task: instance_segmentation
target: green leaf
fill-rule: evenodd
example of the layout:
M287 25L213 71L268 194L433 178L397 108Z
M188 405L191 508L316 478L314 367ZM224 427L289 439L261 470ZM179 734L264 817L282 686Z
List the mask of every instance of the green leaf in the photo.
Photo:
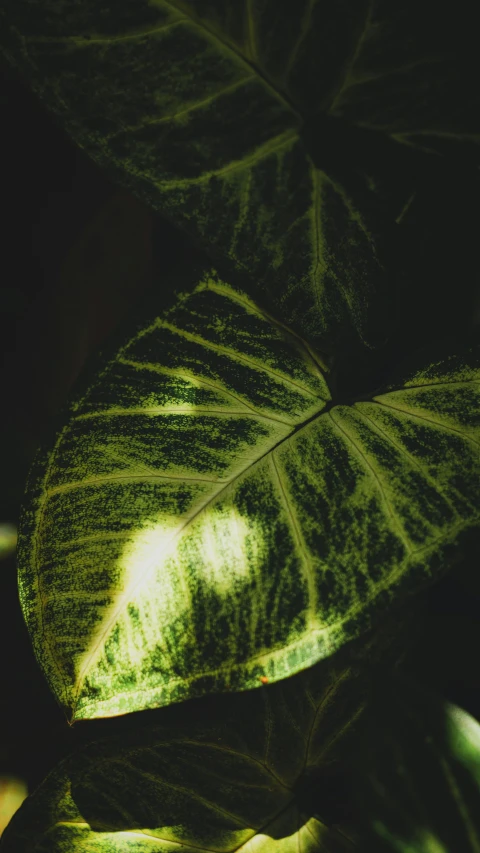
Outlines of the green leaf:
M0 560L13 554L15 551L17 543L17 531L16 526L10 523L0 523Z
M227 851L244 850L331 853L353 852L354 846L349 840L356 831L345 827L356 820L347 800L334 803L328 789L335 768L341 768L350 754L365 707L367 674L372 661L395 663L409 620L404 610L399 619L384 621L382 627L309 670L258 691L196 699L178 706L107 721L110 738L103 738L102 721L85 725L86 734L100 725L95 741L83 746L56 767L23 805L5 833L1 853L117 853L145 853L182 845L184 850ZM325 796L311 797L311 790L325 789Z
M409 678L397 675L395 679L381 680L370 702L368 713L363 719L367 724L354 777L358 814L362 815L360 834L366 845L363 849L377 853L449 853L457 850L466 853L480 853L480 724L464 710L421 688L419 684Z
M363 6L364 17L355 47L344 67L344 73L328 108L329 115L347 121L364 129L378 131L406 146L426 152L451 156L461 165L465 159L479 166L480 118L476 81L479 71L479 58L473 30L473 9L468 0L460 0L453 16L450 9L428 0L420 5L413 0L394 5L386 0L372 0Z
M309 667L367 629L392 602L434 580L454 558L465 532L479 529L479 363L476 349L417 370L404 382L352 405L336 405L331 399L322 361L302 340L208 268L187 268L179 295L100 365L90 383L71 405L49 448L41 452L30 475L19 537L19 589L21 605L36 653L52 689L73 719L118 715L210 693L261 687L262 676L274 682Z
M97 0L70 5L53 0L3 0L2 52L20 71L79 145L116 180L123 184L190 234L227 272L246 272L263 290L267 308L317 345L339 350L339 335L349 334L369 347L385 339L391 272L385 269L390 230L416 191L409 156L413 115L417 134L432 127L432 109L448 139L463 131L459 116L465 84L461 72L454 76L455 115L436 90L432 105L423 89L425 74L439 58L445 33L452 37L453 26L434 11L439 30L421 25L416 4L402 3L402 15L385 2L290 3L286 0L244 5L232 2L166 0L110 6ZM347 142L355 126L403 138L401 165L391 151L378 157L375 141L367 163L355 156L357 141ZM318 124L314 150L308 150L306 131L312 118ZM443 68L442 93L458 57L453 43L453 60ZM412 110L422 96L423 108ZM414 57L407 51L414 40Z

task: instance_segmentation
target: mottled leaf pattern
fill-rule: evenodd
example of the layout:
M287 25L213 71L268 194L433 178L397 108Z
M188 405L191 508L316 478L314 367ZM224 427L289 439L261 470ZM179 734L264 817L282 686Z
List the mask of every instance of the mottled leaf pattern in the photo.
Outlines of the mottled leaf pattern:
M353 850L354 819L338 821L339 810L350 815L348 801L332 804L310 795L310 781L328 779L332 768L342 766L352 747L364 714L366 695L365 669L375 660L394 665L400 648L398 628L403 635L409 626L391 619L375 632L306 671L262 690L208 698L153 712L138 725L138 717L122 718L126 730L82 748L58 765L28 799L10 824L2 843L4 853L102 853L157 853L181 846L188 853L201 849L215 853L235 851L270 853L348 853Z
M382 245L384 230L404 208L412 192L411 180L392 171L378 189L371 174L347 182L328 164L316 167L301 136L304 118L328 107L351 58L358 50L368 11L368 3L261 2L253 3L171 0L131 1L113 5L99 1L70 5L55 0L3 2L1 49L8 60L19 68L80 146L112 176L188 232L201 247L210 250L217 263L226 262L229 271L245 271L269 298L276 314L316 344L338 345L338 332L348 330L369 347L385 337L384 313L389 291Z
M31 474L19 542L19 584L22 607L37 655L51 686L72 719L117 715L210 693L261 687L261 676L276 682L317 662L363 631L391 601L421 587L443 570L460 535L478 525L479 446L478 353L432 365L370 399L346 406L331 400L322 359L298 337L207 268L190 272L190 283L171 306L141 329L102 366L89 389L78 397L49 451L41 453Z

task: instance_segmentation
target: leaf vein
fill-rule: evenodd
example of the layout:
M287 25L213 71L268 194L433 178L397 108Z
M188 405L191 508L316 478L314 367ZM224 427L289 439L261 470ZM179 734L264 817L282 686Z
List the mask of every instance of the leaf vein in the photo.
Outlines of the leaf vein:
M287 425L291 425L292 421L270 415L252 411L238 410L227 408L223 409L196 405L188 403L182 406L172 407L163 406L131 408L114 408L77 415L75 420L91 420L100 419L104 417L139 415L160 416L165 414L179 414L191 416L206 415L218 416L227 418L236 417L253 417L269 421L276 421Z
M315 399L319 399L319 395L307 387L285 375L255 358L244 355L229 347L225 347L220 344L208 340L199 335L184 330L166 321L159 321L158 326L167 329L173 333L199 345L239 362L247 364L248 366L273 377L284 385L293 387L297 390Z
M233 290L228 290L220 285L215 284L209 281L207 285L208 289L243 306L248 312L261 319L265 319L280 330L286 336L295 340L297 344L307 356L312 363L316 372L325 383L325 378L324 373L328 371L328 366L321 358L299 334L265 310L260 308L252 302Z
M355 403L354 406L359 415L370 422L375 430L384 435L388 441L398 448L400 452L410 458L412 462L420 471L426 479L432 483L436 491L442 494L446 502L451 508L454 515L458 516L458 513L450 499L446 495L444 491L434 478L431 475L426 467L410 452L396 441L359 408L359 404Z
M286 492L278 467L273 450L270 457L275 479L278 485L278 489L287 515L294 538L297 542L297 546L303 557L303 563L306 568L309 606L310 615L309 624L313 627L318 626L318 620L316 615L317 605L317 600L315 580L315 570L294 512L288 500Z
M145 370L162 374L171 375L177 378L185 380L195 386L198 384L222 393L239 403L247 409L262 416L262 412L250 404L238 395L227 389L223 384L211 379L207 379L197 374L191 373L185 370L180 371L176 369L150 363L145 363L119 357L116 361L136 369ZM277 419L272 416L270 416L272 420Z
M270 155L283 148L289 147L292 142L298 141L298 131L289 129L274 137L255 149L249 156L244 157L240 160L233 161L225 166L205 172L197 177L169 180L160 180L155 182L156 187L163 191L180 187L187 187L191 185L200 185L205 183L209 183L212 177L220 178L238 171L246 170L260 162Z
M385 403L383 398L374 398L374 402L392 409L396 411L399 411L408 417L415 418L432 424L438 428L442 429L447 432L458 434L462 439L467 440L480 447L480 443L467 433L463 432L456 428L442 422L436 421L432 418L429 418L414 412L409 409L404 408Z
M134 482L144 482L162 480L170 480L184 482L194 482L223 483L228 481L217 479L200 476L189 476L160 473L156 474L146 474L142 473L137 475L133 474L100 476L58 485L46 491L46 496L50 497L55 494L68 492L81 488L91 486L95 487L111 482L123 481Z
M169 123L174 123L212 103L224 95L237 89L249 82L255 76L252 74L216 91L211 95L199 101L194 102L187 107L174 113L149 118L135 125L123 126L105 136L104 139L107 143L125 133L135 133L142 130L146 127Z
M341 426L339 422L333 417L333 410L327 413L334 424L345 436L355 450L358 456L363 462L364 466L371 474L383 499L384 504L391 519L392 525L397 531L397 534L403 543L408 554L411 554L412 550L409 540L406 537L396 517L383 485L380 477L377 473L365 454L356 443L346 426Z

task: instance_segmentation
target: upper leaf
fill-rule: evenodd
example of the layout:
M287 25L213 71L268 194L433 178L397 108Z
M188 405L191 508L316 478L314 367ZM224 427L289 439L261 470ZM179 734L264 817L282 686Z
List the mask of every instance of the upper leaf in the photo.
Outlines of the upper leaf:
M18 67L79 145L115 178L183 228L228 271L242 270L264 289L276 314L313 342L338 346L338 335L346 330L368 347L385 339L385 300L390 290L385 265L386 235L415 192L415 177L388 152L370 155L368 164L356 156L357 138L349 145L349 129L355 125L409 145L398 145L405 155L413 144L430 150L432 133L446 145L459 138L472 145L478 138L478 120L469 118L475 91L469 84L468 50L455 39L455 23L436 4L426 26L413 0L393 5L382 0L308 3L271 0L253 4L212 0L137 0L113 5L95 0L74 4L48 0L3 0L1 48L7 59ZM312 118L318 129L313 152L307 148L304 131Z
M261 686L260 677L276 681L310 666L362 632L392 600L438 576L460 535L479 524L479 355L471 352L431 365L368 401L338 406L331 399L321 358L301 339L208 269L196 270L170 308L143 327L101 367L89 388L74 401L51 447L38 458L31 474L19 540L19 588L22 607L38 658L57 697L75 719L121 714L212 692Z

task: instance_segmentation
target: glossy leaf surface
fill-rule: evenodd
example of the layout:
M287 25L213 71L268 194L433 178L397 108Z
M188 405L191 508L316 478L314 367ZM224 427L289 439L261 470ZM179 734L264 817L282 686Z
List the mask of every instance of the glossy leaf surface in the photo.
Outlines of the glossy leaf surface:
M312 668L280 683L234 695L215 696L108 723L124 727L123 733L88 744L62 762L32 794L8 827L1 850L5 853L107 853L146 853L181 846L187 851L264 851L270 853L346 853L355 849L351 840L356 832L343 826L342 812L350 817L347 802L333 802L327 787L333 770L347 760L366 706L366 669L373 660L395 663L400 647L398 641L400 622L387 621L379 630ZM325 798L317 794L320 785L326 792ZM404 621L400 636L409 624Z
M94 0L71 5L52 0L3 0L0 47L7 59L24 75L69 133L107 172L185 230L219 262L245 272L268 293L274 312L317 345L326 338L331 346L338 345L337 334L346 329L367 346L383 340L387 330L381 322L392 283L385 269L385 239L415 193L416 185L408 157L413 148L437 152L462 144L462 158L476 151L480 130L473 106L478 98L473 84L476 52L468 49L468 20L458 8L454 17L437 5L420 10L412 0L399 6L381 0L313 3L272 0L256 4L207 0L160 0L111 4ZM313 151L307 143L311 121L315 130Z
M182 293L100 366L87 389L74 400L50 448L40 454L31 472L19 540L19 589L23 611L39 660L56 695L73 719L116 715L228 689L244 690L260 686L260 676L276 682L315 663L370 626L371 619L395 599L426 584L444 570L461 534L478 526L479 439L478 354L473 350L422 369L369 400L338 406L331 399L321 360L306 344L207 268L188 271Z

